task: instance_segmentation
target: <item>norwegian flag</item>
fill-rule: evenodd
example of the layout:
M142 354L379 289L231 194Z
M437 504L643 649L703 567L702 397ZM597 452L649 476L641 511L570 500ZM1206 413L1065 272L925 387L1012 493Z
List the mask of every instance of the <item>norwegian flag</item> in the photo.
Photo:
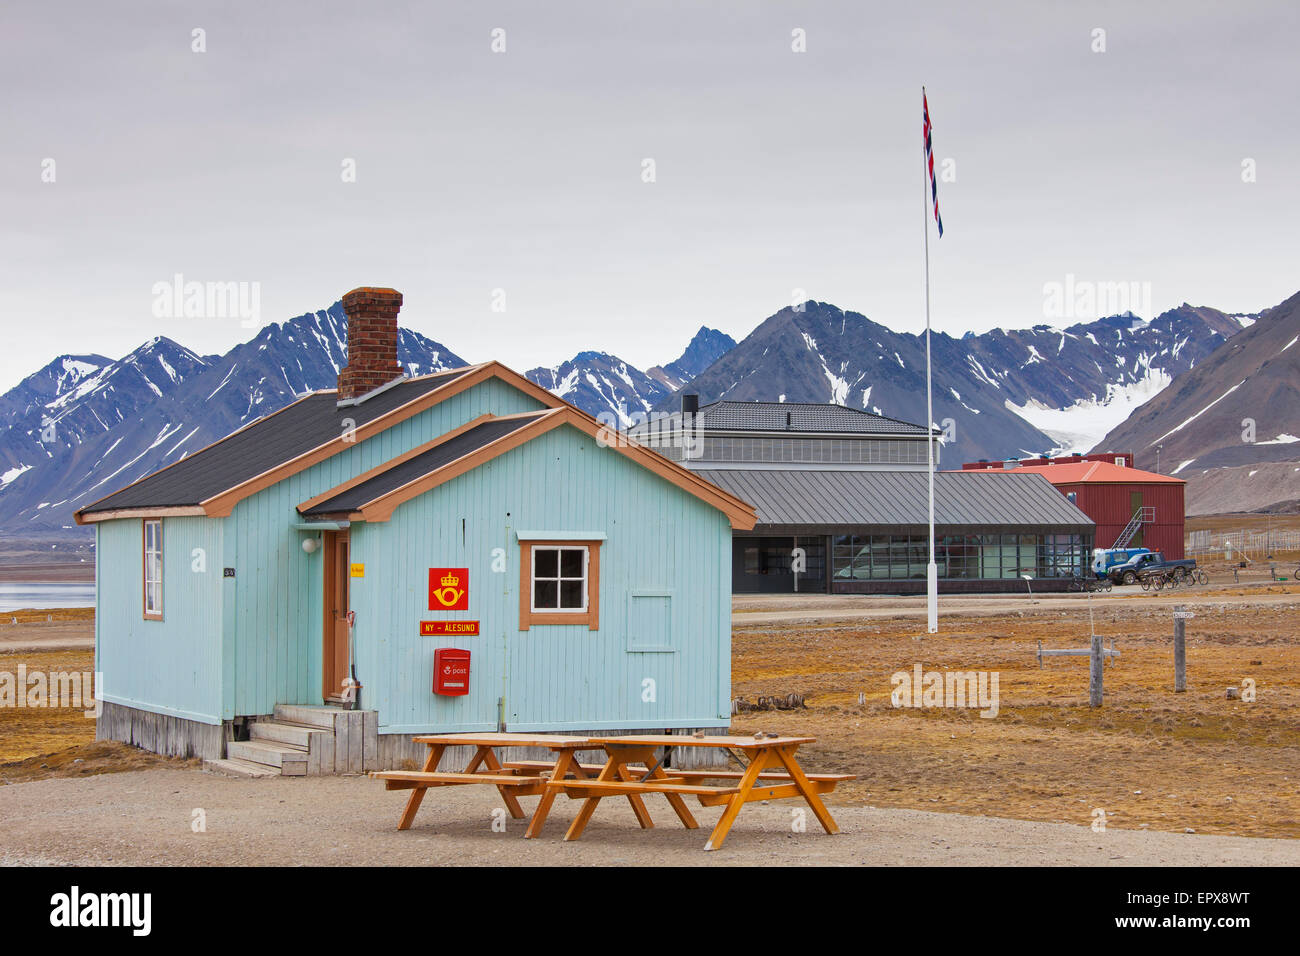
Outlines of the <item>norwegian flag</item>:
M923 89L923 132L925 157L929 173L934 215L937 225L939 237L943 235L943 224L939 212L937 200L937 187L934 168L934 160L932 148L932 127L928 109L928 102Z

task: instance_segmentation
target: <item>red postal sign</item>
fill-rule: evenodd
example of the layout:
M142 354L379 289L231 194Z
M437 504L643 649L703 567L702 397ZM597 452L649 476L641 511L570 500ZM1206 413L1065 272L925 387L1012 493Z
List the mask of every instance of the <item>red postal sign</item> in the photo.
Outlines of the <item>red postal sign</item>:
M420 636L478 636L480 632L479 627L479 621L420 621Z
M468 568L429 568L429 599L428 606L430 610L455 611L468 610Z

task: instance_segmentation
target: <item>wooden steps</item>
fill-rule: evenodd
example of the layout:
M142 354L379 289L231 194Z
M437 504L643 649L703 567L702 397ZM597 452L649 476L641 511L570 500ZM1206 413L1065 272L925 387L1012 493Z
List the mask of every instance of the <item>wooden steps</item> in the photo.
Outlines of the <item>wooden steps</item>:
M373 711L349 711L336 706L276 705L272 715L253 718L248 727L248 740L226 742L224 759L208 761L212 770L242 777L271 776L310 776L326 774L359 773L375 768L377 757L377 713Z
M232 741L227 743L227 758L237 758L271 767L278 767L281 776L303 776L307 774L309 754L306 748L285 744L272 743L260 740Z
M274 709L273 720L282 722L312 726L334 732L336 715L358 712L349 712L337 707L277 704Z
M273 743L283 743L308 749L312 746L314 736L323 735L333 740L333 731L310 725L284 722L277 720L261 720L250 725L250 739L267 741Z
M279 768L238 758L220 758L203 760L203 769L238 778L257 778L279 776L280 772Z

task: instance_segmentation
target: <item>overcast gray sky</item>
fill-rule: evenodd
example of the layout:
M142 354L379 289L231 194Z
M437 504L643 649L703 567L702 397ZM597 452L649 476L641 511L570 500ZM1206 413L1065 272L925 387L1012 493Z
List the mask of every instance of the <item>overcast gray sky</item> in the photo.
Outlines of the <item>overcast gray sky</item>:
M474 361L497 358L518 369L559 362L583 347L610 351L641 367L672 360L702 323L742 337L800 290L904 331L923 328L920 85L928 86L937 160L953 159L956 179L938 186L945 238L930 242L935 327L954 333L1046 321L1044 283L1065 280L1149 283L1154 312L1187 301L1239 312L1267 308L1300 289L1300 136L1295 3L951 3L771 2L113 3L6 0L0 15L0 309L7 333L0 354L0 391L64 351L122 354L158 333L203 353L223 351L254 334L233 318L155 318L153 285L181 273L187 281L259 283L262 323L325 307L354 285L393 285L406 295L401 320ZM793 30L805 31L807 52L793 52ZM202 29L207 52L193 52L193 30ZM643 160L654 160L655 182L643 182ZM504 30L505 52L492 52L495 29ZM1254 160L1255 182L1243 182L1243 161ZM492 311L496 289L504 290L506 312Z

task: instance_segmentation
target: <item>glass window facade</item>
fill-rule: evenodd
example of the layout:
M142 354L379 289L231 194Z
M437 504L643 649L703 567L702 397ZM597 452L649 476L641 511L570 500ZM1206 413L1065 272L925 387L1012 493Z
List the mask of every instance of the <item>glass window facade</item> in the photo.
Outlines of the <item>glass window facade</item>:
M1051 535L1021 533L936 536L935 543L937 572L940 578L1016 578L1028 574L1035 578L1068 577L1075 573L1084 574L1090 559L1088 542L1079 534ZM928 535L835 535L832 547L832 573L835 580L888 580L925 579L928 560Z

